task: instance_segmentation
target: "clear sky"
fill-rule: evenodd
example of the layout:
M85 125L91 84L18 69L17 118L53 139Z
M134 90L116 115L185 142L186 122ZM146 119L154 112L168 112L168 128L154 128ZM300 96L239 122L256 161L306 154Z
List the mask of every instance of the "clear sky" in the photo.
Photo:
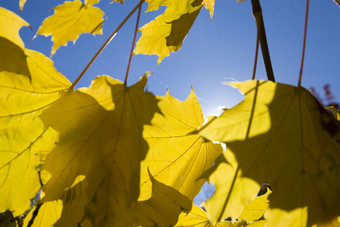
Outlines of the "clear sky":
M134 84L146 71L150 71L154 74L149 78L148 89L156 95L165 95L167 88L174 97L184 101L189 94L192 85L206 115L216 114L219 106L231 107L242 99L242 95L234 89L222 84L223 82L251 80L254 58L256 38L256 26L252 13L250 0L240 3L235 0L216 0L214 15L212 21L207 10L203 9L185 40L182 49L165 58L157 68L157 57L140 55L134 56L131 67L129 79L129 84ZM311 0L305 62L302 85L307 88L314 87L321 97L325 97L323 89L324 84L330 84L330 89L336 101L340 101L340 8L331 0ZM297 85L301 58L306 0L261 0L262 7L269 48L275 77L277 82ZM73 82L95 53L105 41L120 22L138 2L137 0L126 0L123 6L117 3L109 4L110 0L102 0L98 5L106 14L103 28L104 36L81 35L74 46L70 41L67 47L61 47L52 58L57 69ZM125 73L133 35L136 17L136 13L117 35L109 45L97 59L79 83L77 87L89 86L92 80L98 75L106 74L123 81ZM53 7L63 3L63 0L27 0L23 12L19 11L18 0L0 0L0 6L12 10L25 19L33 29L23 28L20 33L27 48L38 50L49 57L52 45L50 37L39 36L33 39L44 18L53 14ZM142 13L140 25L142 26L164 11L164 7L156 12ZM257 74L257 79L267 79L260 51ZM196 199L196 203L200 203L209 189ZM143 11L147 9L147 4L143 3Z
M148 89L157 95L164 95L167 88L175 98L183 100L189 95L191 85L193 87L205 114L214 114L219 106L231 107L243 98L236 90L220 83L227 81L241 81L251 79L253 66L256 36L256 26L252 13L250 0L240 3L235 0L216 0L214 16L211 21L207 9L202 10L184 42L181 50L164 59L157 68L157 56L134 55L129 78L129 84L135 83L147 70L153 72L148 84ZM331 0L311 0L304 72L301 84L307 88L315 87L320 96L324 97L323 85L329 84L334 97L339 101L340 97L340 38L340 8ZM276 81L296 85L297 83L301 57L305 8L306 0L261 0L269 48ZM88 34L81 35L74 46L70 41L67 47L61 47L52 58L57 69L73 82L97 50L120 22L139 1L133 0L126 0L123 5L117 3L109 4L110 0L102 0L98 5L106 14L103 29L104 35L95 37ZM99 57L84 76L77 87L89 86L90 82L98 75L106 74L123 81L127 64L136 18L136 13L128 22ZM53 14L53 7L64 2L61 0L27 0L23 12L19 11L18 0L1 0L0 6L14 11L31 24L32 30L28 28L23 28L20 33L25 43L27 48L38 50L49 57L52 45L50 37L39 36L32 40L44 18ZM166 9L163 7L157 12L142 13L140 26L144 25ZM261 52L259 58L257 74L257 79L266 79ZM143 3L143 11L147 9L147 4Z

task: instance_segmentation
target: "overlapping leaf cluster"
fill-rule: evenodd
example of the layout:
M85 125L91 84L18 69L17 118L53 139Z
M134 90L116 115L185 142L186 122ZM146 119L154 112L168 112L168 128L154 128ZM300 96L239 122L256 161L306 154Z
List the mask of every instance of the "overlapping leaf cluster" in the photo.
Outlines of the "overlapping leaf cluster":
M128 87L121 82L108 76L98 76L89 87L72 91L70 82L54 68L52 61L41 53L25 48L18 31L29 24L10 11L0 8L0 19L4 25L0 29L0 62L0 210L0 222L15 226L15 221L25 226L253 226L339 226L340 206L340 134L339 111L332 109L334 115L319 104L313 96L304 88L264 81L249 81L231 84L244 93L245 99L240 104L203 124L204 120L200 106L193 91L185 101L180 101L171 96L169 92L163 97L157 97L145 90L148 74L144 75L136 84ZM148 0L148 11L158 9L162 4L167 7L164 13L148 24L141 28L142 36L136 46L135 54L158 54L160 61L171 52L181 48L182 42L203 6L213 15L214 0L191 1L157 0ZM103 12L95 6L99 0L75 1L56 6L55 14L45 20L37 34L51 35L54 42L52 53L69 41L75 41L81 33L101 34ZM207 180L217 186L214 196L203 204L205 210L193 205L192 201ZM222 151L222 146L212 141L227 143L227 149ZM71 29L75 22L78 29ZM25 1L20 1L21 10Z

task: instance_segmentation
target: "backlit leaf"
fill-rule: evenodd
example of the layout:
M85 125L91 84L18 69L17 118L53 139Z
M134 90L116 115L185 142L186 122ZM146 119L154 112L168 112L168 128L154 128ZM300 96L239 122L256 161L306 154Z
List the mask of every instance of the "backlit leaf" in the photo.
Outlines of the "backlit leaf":
M230 83L245 93L245 100L233 108L224 112L221 116L212 120L200 129L199 134L210 140L226 142L228 147L233 151L237 160L241 173L239 181L250 178L256 181L258 185L267 181L272 187L273 191L271 198L270 211L265 215L269 226L290 225L306 225L321 224L325 225L332 222L340 214L340 183L340 173L339 169L340 157L340 147L333 137L340 130L334 122L334 117L320 105L314 97L304 88L265 81L249 81L241 83ZM230 200L235 199L231 195ZM283 214L289 212L289 216ZM220 190L216 186L216 191ZM294 218L289 218L291 214Z
M200 190L205 181L200 175L212 166L215 160L222 152L222 148L219 144L215 144L206 141L197 134L189 134L202 124L204 120L200 105L193 91L186 100L182 102L174 98L168 93L163 97L158 97L160 101L158 105L162 113L156 113L150 125L145 126L144 137L148 143L149 147L149 151L146 158L142 163L141 174L141 194L139 200L143 200L148 199L151 195L151 184L147 170L148 168L152 172L157 180L175 189L192 200Z
M269 205L269 203L268 196L273 192L268 188L266 188L266 193L262 195L258 196L250 203L245 205L245 206L241 214L238 219L242 221L243 220L247 222L248 223L252 222L253 220L257 220L261 218L264 214Z
M154 179L150 172L149 173L150 179L152 183L152 195L150 199L145 201L138 201L138 225L145 226L172 226L176 224L178 217L181 212L189 213L191 209L192 204L191 200L186 197L173 188L161 183Z
M54 8L55 14L45 19L39 29L36 35L52 36L53 45L51 55L53 55L60 46L67 45L67 41L71 41L75 42L82 33L102 34L102 25L104 13L97 7L92 6L100 1L98 0L85 0L85 5L79 0L74 1L67 1L60 5Z
M13 14L7 12L2 19L5 28L13 22L13 31L10 27L7 33L1 32L1 41L0 48L3 48L0 57L0 142L0 195L1 199L0 206L0 212L7 210L12 211L15 217L24 213L30 206L30 201L36 194L39 190L40 186L39 178L37 170L44 160L47 153L54 147L57 140L57 135L51 128L45 128L43 123L38 117L42 111L54 102L60 97L60 92L66 90L70 85L69 81L58 72L55 69L51 60L38 52L30 50L24 48L21 40L17 33L21 26L26 25L26 23Z
M20 11L22 11L24 6L26 2L26 0L19 0L19 5Z
M60 133L59 143L46 159L45 168L51 175L51 179L44 185L43 189L46 194L44 201L51 201L61 197L65 189L70 187L78 175L84 175L88 186L86 192L88 199L85 209L85 216L96 226L116 225L129 226L135 222L137 200L139 192L140 161L145 157L148 147L142 136L143 125L149 123L153 115L157 110L157 103L155 97L150 93L143 90L146 83L146 77L142 78L138 83L130 87L125 87L123 83L107 76L96 78L90 87L68 92L40 116L45 123Z
M203 203L207 211L207 215L211 223L215 224L229 217L230 217L234 220L241 214L246 204L250 203L259 190L260 186L250 178L242 178L242 171L239 167L234 155L228 148L216 161L213 168L214 170L208 179L217 187L212 197Z
M194 22L202 7L204 5L210 10L210 14L212 15L214 0L162 0L148 0L148 11L157 10L161 5L165 5L167 7L164 13L156 18L152 21L140 28L142 35L136 45L134 52L136 54L158 55L158 60L157 65L161 62L163 58L167 56L171 53L180 49L183 41Z
M63 206L63 204L61 200L56 200L58 201L53 201L44 203L39 209L39 211L35 217L31 226L34 227L52 227L60 217L62 212ZM32 219L33 214L37 207L35 206L31 211L25 218L24 221L24 225L25 227L29 224Z
M84 176L79 175L71 187L65 191L59 200L44 202L39 209L37 205L31 211L24 220L24 226L27 226L29 222L32 222L32 227L39 227L54 226L58 227L69 226L76 226L80 223L82 226L86 226L82 224L86 221L83 219L84 215L84 206L87 201L87 197L85 189L87 188L87 183ZM32 219L33 215L36 211L37 213L34 219ZM81 223L79 220L82 220Z
M268 206L268 197L272 192L268 189L263 195L255 197L255 199L245 206L245 207L238 219L240 221L232 221L222 220L214 224L210 222L205 211L199 207L194 205L190 213L187 214L183 213L179 216L179 220L175 226L178 227L187 227L191 226L200 227L240 227L244 226L255 227L264 227L267 220L262 220L261 218Z
M14 13L4 8L0 7L0 19L1 23L0 30L0 37L7 38L5 39L9 40L15 44L22 48L24 47L24 44L19 35L19 30L24 26L29 26L29 24L24 20ZM2 51L1 51L2 54L6 52ZM2 44L0 43L0 45L4 45Z

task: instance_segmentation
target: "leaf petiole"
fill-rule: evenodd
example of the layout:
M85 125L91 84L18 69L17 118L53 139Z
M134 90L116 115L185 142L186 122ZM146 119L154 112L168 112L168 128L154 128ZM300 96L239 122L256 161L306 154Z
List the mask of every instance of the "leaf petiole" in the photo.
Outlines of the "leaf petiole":
M142 4L145 0L141 0L131 11L119 25L105 42L92 58L77 78L73 83L70 88L70 90L73 90L75 86L79 81L85 73L102 51L111 41L115 36L117 33L126 22L132 15Z

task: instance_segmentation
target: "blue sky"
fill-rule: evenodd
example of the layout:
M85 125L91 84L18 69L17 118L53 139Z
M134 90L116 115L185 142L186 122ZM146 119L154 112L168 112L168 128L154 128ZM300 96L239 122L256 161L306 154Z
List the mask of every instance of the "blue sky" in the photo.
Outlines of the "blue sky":
M148 84L148 89L157 95L164 95L167 88L176 99L184 100L190 92L190 87L193 87L205 114L214 114L219 106L231 107L242 99L242 95L234 89L221 83L227 81L242 81L251 79L256 39L256 28L252 13L250 0L240 3L235 0L216 0L214 16L210 21L209 13L205 8L201 12L184 42L181 50L164 59L157 68L157 56L134 55L129 78L129 84L133 84L147 71L153 72ZM310 4L310 12L307 41L305 63L302 85L307 88L315 87L320 96L324 96L323 85L329 84L334 97L339 101L340 93L338 87L340 83L340 8L331 0L313 0ZM296 85L298 78L301 56L305 8L305 1L289 0L261 0L268 41L276 81ZM70 41L67 47L61 47L52 58L57 69L73 82L97 50L120 22L139 1L133 0L126 0L123 6L117 3L109 4L110 0L101 0L98 6L105 12L106 16L103 28L104 35L95 37L88 34L81 35L74 46ZM94 63L76 87L88 86L96 76L106 74L123 81L127 64L136 18L136 13L122 29ZM20 33L27 47L32 49L39 50L49 57L52 44L49 37L39 36L32 40L44 18L53 14L53 7L64 2L60 0L47 1L39 0L27 0L23 13L18 10L18 1L10 0L1 0L0 6L14 11L31 24L32 30L28 28L23 28ZM142 13L140 26L145 24L164 11L164 7L156 12ZM261 52L259 58L257 74L257 79L266 79ZM143 12L147 7L147 3L143 4Z
M243 96L233 88L222 84L223 82L251 80L253 66L256 36L256 26L252 13L250 0L240 3L235 0L216 0L214 16L211 21L208 10L203 9L185 40L181 50L164 59L157 68L157 56L150 56L138 55L133 58L128 82L133 85L146 71L150 71L154 74L149 78L148 89L156 95L165 95L167 88L174 97L183 100L189 95L192 85L199 100L205 115L216 114L219 106L231 107L240 101ZM340 8L331 0L313 0L310 4L310 11L305 62L302 85L307 88L314 87L321 97L324 97L323 85L329 84L336 101L340 101L340 40ZM261 2L274 73L277 82L297 85L301 57L305 9L305 1L299 0L262 0ZM105 41L120 22L139 1L133 0L126 0L123 6L117 3L109 4L110 0L101 0L98 6L105 12L106 16L103 27L104 36L81 35L74 46L70 41L67 47L61 47L52 58L57 69L73 82L95 53ZM90 86L91 80L98 75L109 75L123 81L134 31L136 13L127 23L97 59L76 87ZM23 28L20 32L27 48L38 50L49 57L52 45L50 37L39 36L33 39L44 18L53 14L53 7L63 3L63 0L28 0L22 13L18 10L18 0L1 0L0 6L12 10L25 19L33 29ZM142 13L140 26L145 24L164 11L164 7L156 12ZM267 79L260 51L256 79ZM209 190L205 190L196 200L196 204L202 202ZM148 7L143 3L143 12Z

